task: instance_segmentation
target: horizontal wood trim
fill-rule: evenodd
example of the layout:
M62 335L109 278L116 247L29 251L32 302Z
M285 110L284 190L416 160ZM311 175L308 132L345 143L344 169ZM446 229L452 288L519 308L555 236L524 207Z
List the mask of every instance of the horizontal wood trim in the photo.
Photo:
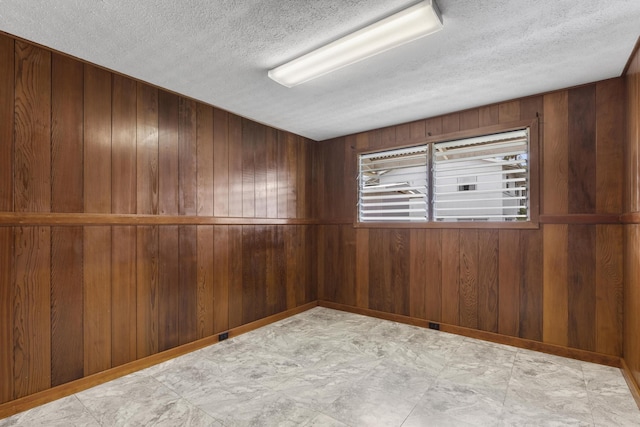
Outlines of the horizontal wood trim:
M10 213L0 213L0 226L57 226L112 225L310 225L319 224L324 222L312 219L256 218L177 215L151 215L129 214L102 214L80 213Z
M621 360L621 370L629 388L632 395L639 409L640 409L640 387L634 379L635 378L623 357Z
M620 368L622 365L619 357L598 353L539 342L521 338L502 335L499 334L436 322L440 325L440 331L446 332L497 343L541 352L554 355ZM323 307L335 309L397 322L427 328L430 321L402 315L387 313L369 309L355 307L321 300L318 304Z
M352 223L355 228L391 229L538 229L539 225L534 222L526 222L521 222L428 222L402 223L380 222Z
M627 224L640 224L640 212L630 212L632 213L628 213L621 215L620 219L622 223Z
M73 394L163 362L186 354L219 342L217 334L186 344L101 372L12 401L0 405L0 419L6 418L13 415ZM308 303L229 330L229 338L242 334L306 311L318 305L316 301Z
M539 216L539 222L543 224L617 224L621 222L619 215L615 214L564 214L558 215L544 214Z

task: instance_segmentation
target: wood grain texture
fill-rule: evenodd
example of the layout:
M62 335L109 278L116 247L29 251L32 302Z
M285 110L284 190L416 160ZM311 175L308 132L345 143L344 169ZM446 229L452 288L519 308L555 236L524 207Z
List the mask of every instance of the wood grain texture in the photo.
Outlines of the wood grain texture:
M266 249L266 310L269 315L285 310L287 306L287 286L283 286L283 283L287 283L287 274L286 270L287 266L285 235L285 230L290 227L274 226L276 227L270 227L267 239L268 245Z
M243 324L249 323L261 317L263 312L266 298L266 289L264 285L266 270L266 256L264 234L264 227L258 226L242 226L242 259L251 261L242 263L242 320Z
M228 190L228 215L231 217L243 217L243 163L242 140L242 123L241 118L232 114L228 114L228 180L229 185Z
M242 325L243 293L242 273L243 269L243 259L242 255L243 237L243 233L242 226L228 226L228 233L229 277L228 291L229 293L229 302L228 306L229 316L229 328L233 328Z
M196 104L194 101L180 97L178 102L179 106L178 129L178 138L179 154L178 158L179 168L179 213L182 215L196 215L197 211L197 160L196 119Z
M542 212L546 214L565 214L569 212L568 205L569 186L568 181L569 150L568 105L568 94L566 90L544 95L544 111L543 128L544 136L542 161L544 166L542 173L541 204Z
M111 212L111 142L112 138L111 131L111 73L85 63L84 71L84 212L107 213Z
M465 327L478 328L478 230L461 230L459 239L460 245L460 259L459 263L460 275L459 283L460 295L460 318L459 325Z
M254 150L253 148L254 164L254 215L257 218L266 218L268 201L267 196L267 148L265 136L265 126L256 123L253 127Z
M569 283L568 262L568 225L544 224L543 233L543 308L544 312L543 323L543 341L553 344L568 346L568 311L569 307L568 292Z
M112 169L111 177L112 199L111 213L136 213L137 203L137 134L136 129L137 103L136 84L133 80L114 74L112 84L112 139L111 143ZM149 164L141 164L140 167L149 168Z
M297 230L295 226L293 227L287 227L283 229L284 241L284 252L286 261L285 268L285 288L286 308L293 308L296 304L296 287L299 285L297 271L297 247L296 243L297 235Z
M520 265L521 255L520 232L515 230L499 230L499 237L499 307L498 332L504 335L519 336L520 314L520 284L522 272L522 266Z
M479 126L488 126L495 125L499 123L499 105L495 104L488 106L479 108Z
M213 125L213 144L214 164L213 168L214 172L214 215L219 216L229 216L229 152L228 129L228 112L214 108Z
M214 212L214 199L213 195L214 185L213 142L213 108L202 104L197 104L196 111L196 146L197 176L197 215L202 216L213 216Z
M504 102L499 104L498 109L498 115L499 123L507 123L519 120L520 116L520 101L514 100L515 101Z
M623 345L623 265L624 249L623 226L617 225L596 225L595 304L595 351L601 353L621 356Z
M358 307L367 308L369 307L369 244L369 229L358 229L356 232L356 280L356 304Z
M229 233L228 226L214 226L214 253L213 262L214 274L213 278L214 290L214 333L219 333L229 329L229 273L230 269L229 262Z
M276 152L278 168L277 177L278 182L277 187L277 214L278 218L288 218L288 187L289 185L287 169L287 152L286 133L282 131L277 131L277 148ZM323 217L327 215L323 211L327 208L323 203L318 206L322 210L318 213ZM327 176L323 174L323 179Z
M425 230L425 251L424 255L425 259L426 281L425 298L425 315L427 319L439 322L442 317L442 249L442 230Z
M625 225L625 234L624 275L625 279L624 290L624 359L636 384L640 384L640 340L636 339L640 330L640 298L640 267L639 263L633 261L640 258L640 224Z
M159 206L159 157L160 153L159 142L159 103L158 90L146 84L137 83L137 121L136 125L137 143L137 214L157 214Z
M14 398L19 398L49 388L51 384L51 316L50 254L51 246L50 227L15 227L14 237L15 251L13 271L13 345L14 369L13 374Z
M568 201L569 213L596 213L596 105L595 98L596 92L594 84L569 90L568 95L569 119L568 123L569 135L569 169L568 184L570 189Z
M162 91L158 92L158 115L157 119L158 127L157 133L158 155L158 214L163 215L177 215L179 211L179 189L178 184L179 174L178 115L178 96ZM139 196L149 196L149 189L139 189ZM154 175L149 175L151 172L145 165L141 165L143 171L147 171L148 176L151 180ZM151 114L151 123L153 123L153 115ZM151 155L154 148L150 148ZM153 143L153 135L151 139Z
M472 109L460 113L460 130L475 129L479 127L479 109Z
M84 207L83 196L83 83L84 71L81 63L65 56L57 54L52 54L51 122L51 212L82 212Z
M202 338L214 334L214 277L215 273L214 268L214 226L198 226L197 230L197 334L198 338Z
M590 351L595 351L595 320L596 264L596 230L594 225L576 225L570 224L568 228L568 269L569 275L568 298L571 303L569 307L569 346Z
M51 227L51 385L55 386L84 377L83 331L83 227Z
M297 184L297 173L298 143L297 138L294 134L286 133L286 163L285 167L287 172L287 194L286 192L287 200L287 218L297 218L298 191Z
M426 282L427 278L426 263L426 230L410 230L409 234L410 242L409 254L410 258L410 267L409 302L410 306L409 313L411 317L426 319L426 310L425 306L426 298ZM357 251L360 243L360 242L358 241Z
M51 55L48 51L20 41L15 42L15 103L14 136L15 210L21 212L49 212L51 207L51 186L50 179L51 157Z
M448 230L442 230L442 306L441 310L442 322L454 325L459 325L460 289L460 247L459 230Z
M111 227L91 226L93 227L84 227L83 246L84 254L83 259L84 297L84 375L90 375L111 368L112 364L112 333L111 314L112 306L111 289L112 285L111 276Z
M0 127L0 211L14 211L14 176L13 172L14 152L14 121L15 117L14 113L15 101L15 74L14 63L15 59L14 44L14 39L0 34L0 123L3 123ZM0 402L4 401L2 396L5 394L0 394Z
M478 230L478 329L491 332L498 332L498 322L499 264L499 230Z
M179 294L178 321L179 343L184 344L193 341L197 338L197 226L179 226Z
M271 218L278 218L278 134L277 130L270 128L265 128L265 157L266 179L266 217ZM306 160L310 163L310 159Z
M158 285L157 298L151 291L148 296L152 297L153 307L157 307L157 321L158 326L157 351L164 351L179 345L179 298L180 290L179 251L175 249L179 247L179 226L160 227L158 234L158 276L157 281Z
M137 317L137 274L136 270L137 236L136 228L131 226L112 227L112 237L111 272L112 281L111 292L112 305L111 310L111 357L112 367L131 362L137 358L137 331L136 327Z
M523 268L520 283L520 298L519 333L521 338L537 341L542 341L542 333L543 321L542 317L543 299L543 282L541 266L543 262L542 257L542 232L539 230L523 230L519 232L520 234L520 259L518 263Z
M168 272L161 269L160 258L162 254L161 235L159 228L155 226L141 226L137 228L136 257L136 274L137 280L136 309L136 349L137 357L142 358L170 347L161 347L161 338L167 339L167 332L160 329L162 325L159 315L161 308L161 301L172 302L176 300L163 299L167 296L162 294L162 280L169 280L174 279L177 284L177 277L171 277ZM171 242L170 251L177 256L177 237L175 242Z
M624 83L622 79L614 79L596 83L595 103L596 115L595 119L596 159L596 213L621 213L623 204L623 192L624 188L623 181L624 171L623 160L624 146L621 142L625 138L624 125Z
M14 265L13 261L14 255L14 232L12 227L0 227L0 377L4 379L0 383L0 403L8 402L14 399L14 342L13 338L14 314L14 286L13 271Z
M256 141L254 136L255 126L252 122L246 119L242 119L241 123L242 127L242 140L241 144L242 156L242 217L255 217L255 204L256 200L255 187L255 181L256 177L255 168L255 157Z

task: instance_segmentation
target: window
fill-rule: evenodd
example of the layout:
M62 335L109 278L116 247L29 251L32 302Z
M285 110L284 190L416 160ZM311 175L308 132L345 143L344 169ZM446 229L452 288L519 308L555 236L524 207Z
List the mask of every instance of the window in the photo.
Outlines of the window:
M529 221L529 128L477 137L438 142L416 147L359 155L359 222L413 221L458 222L481 221L489 222Z
M406 149L394 150L377 153L361 155L359 161L359 221L428 221L427 153L428 145Z

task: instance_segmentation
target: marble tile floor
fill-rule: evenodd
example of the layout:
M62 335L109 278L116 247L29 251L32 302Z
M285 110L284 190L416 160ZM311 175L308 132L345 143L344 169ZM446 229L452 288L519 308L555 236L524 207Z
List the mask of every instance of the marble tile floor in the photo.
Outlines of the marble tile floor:
M0 421L0 426L384 426L640 426L640 414L619 369L597 365L349 313L318 307L262 328Z

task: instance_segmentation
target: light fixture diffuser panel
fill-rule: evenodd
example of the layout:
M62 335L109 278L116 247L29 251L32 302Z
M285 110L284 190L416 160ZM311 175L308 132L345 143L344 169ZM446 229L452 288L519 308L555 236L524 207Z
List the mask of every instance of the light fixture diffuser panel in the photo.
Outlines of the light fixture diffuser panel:
M269 71L267 76L284 86L292 87L370 57L415 40L438 31L443 27L441 17L434 0L426 0L328 44Z

